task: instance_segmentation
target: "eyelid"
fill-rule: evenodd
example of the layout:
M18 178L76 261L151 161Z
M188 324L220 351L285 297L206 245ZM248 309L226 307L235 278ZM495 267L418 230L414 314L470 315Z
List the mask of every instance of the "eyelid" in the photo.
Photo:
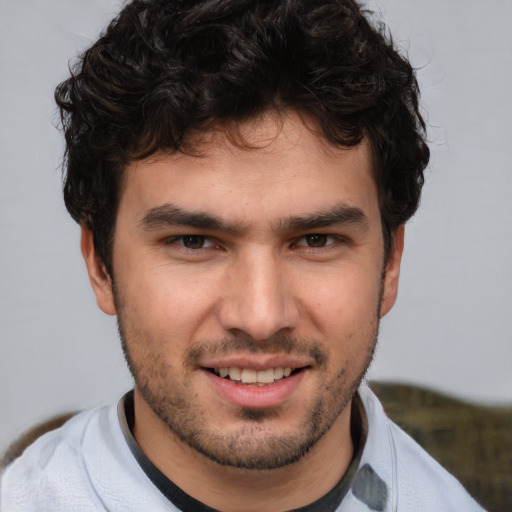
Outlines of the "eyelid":
M337 243L343 243L347 242L347 238L341 235L338 235L326 233L317 232L315 233L308 233L297 238L293 245L293 246L298 247L303 247L314 250L318 250L325 249ZM318 247L312 246L307 245L306 238L312 236L318 236L327 238L327 243L323 246Z
M192 233L191 234L187 234L169 237L164 240L164 245L177 245L180 249L195 252L216 247L218 246L211 237L205 235ZM196 237L204 239L204 245L201 247L196 249L187 247L183 244L184 239L188 237Z

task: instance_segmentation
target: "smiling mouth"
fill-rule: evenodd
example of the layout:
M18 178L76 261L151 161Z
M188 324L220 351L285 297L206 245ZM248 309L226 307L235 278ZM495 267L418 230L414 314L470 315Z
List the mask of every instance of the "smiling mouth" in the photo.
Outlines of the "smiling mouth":
M284 367L270 368L262 370L256 370L248 368L230 367L225 367L223 368L208 368L209 371L224 379L233 381L238 384L262 386L270 385L287 378L301 371L305 370L305 367L299 368Z

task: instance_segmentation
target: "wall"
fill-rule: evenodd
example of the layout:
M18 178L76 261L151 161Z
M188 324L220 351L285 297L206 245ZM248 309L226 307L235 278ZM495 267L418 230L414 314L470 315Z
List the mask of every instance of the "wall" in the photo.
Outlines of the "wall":
M380 344L370 377L415 382L480 402L512 402L512 267L510 263L512 248L512 171L511 167L512 57L512 2L508 0L383 0L370 3L390 25L396 42L408 54L418 71L429 128L432 154L421 210L408 225L399 299L393 311L382 323ZM67 214L61 200L59 167L63 146L61 137L52 125L56 123L52 94L56 84L67 76L67 61L91 43L120 4L113 0L68 0L8 2L0 0L0 229L2 244L0 259L0 449L25 428L50 415L113 401L132 385L118 343L115 321L97 310L79 252L78 228Z

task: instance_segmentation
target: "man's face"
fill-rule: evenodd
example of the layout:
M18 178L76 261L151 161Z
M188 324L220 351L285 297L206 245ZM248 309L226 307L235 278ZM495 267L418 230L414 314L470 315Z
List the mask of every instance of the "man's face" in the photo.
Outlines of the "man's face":
M252 149L234 144L221 132L210 133L201 144L202 156L161 154L150 160L137 162L128 169L116 222L113 258L115 298L107 285L96 286L97 299L104 312L117 313L125 350L139 392L149 410L169 428L175 438L222 464L255 469L278 468L299 459L327 432L346 424L350 401L371 360L377 336L379 317L390 308L395 298L400 254L393 254L383 279L383 243L376 187L372 176L370 151L366 143L348 150L334 149L306 128L295 113L282 118L270 114L241 126L241 133Z

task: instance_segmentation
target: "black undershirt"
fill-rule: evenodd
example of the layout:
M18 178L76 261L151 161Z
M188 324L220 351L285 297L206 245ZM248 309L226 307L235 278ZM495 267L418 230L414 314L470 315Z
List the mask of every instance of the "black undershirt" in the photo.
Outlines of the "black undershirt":
M185 492L165 476L146 456L133 436L134 414L133 390L125 395L119 403L118 414L124 437L133 455L146 475L164 496L176 507L183 512L219 512L218 510L210 507L197 500ZM342 478L334 488L326 494L311 504L301 507L289 512L335 512L352 485L361 458L366 436L362 417L364 413L360 399L356 396L352 404L351 427L351 433L354 446L354 453L350 465Z

